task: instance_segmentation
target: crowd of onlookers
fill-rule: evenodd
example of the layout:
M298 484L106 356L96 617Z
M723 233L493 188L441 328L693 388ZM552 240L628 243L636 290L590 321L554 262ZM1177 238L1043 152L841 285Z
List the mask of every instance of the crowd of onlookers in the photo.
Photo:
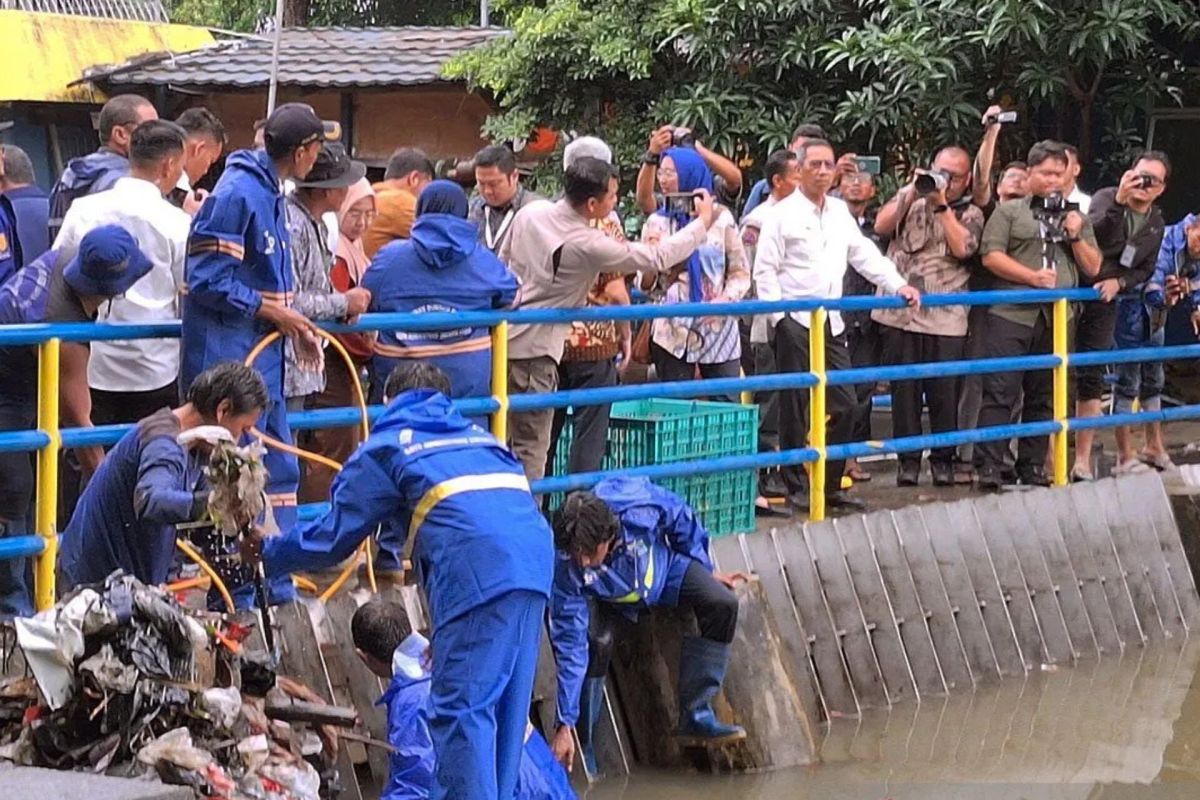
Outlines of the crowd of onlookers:
M262 200L211 200L206 189L226 149L226 129L210 111L196 107L167 122L144 97L112 97L99 114L100 150L70 162L49 195L37 187L28 155L9 145L0 153L0 322L167 321L204 307L203 347L220 347L224 324L253 317L258 338L276 329L286 337L281 363L284 411L354 405L356 382L378 403L390 368L407 360L430 360L450 376L455 397L489 395L491 387L490 331L484 328L340 335L353 367L317 340L312 321L352 319L366 312L423 312L629 304L632 296L666 304L839 297L843 294L899 294L905 307L827 314L827 369L1049 353L1052 345L1051 305L922 306L921 296L971 290L1095 286L1103 299L1074 309L1072 335L1077 352L1161 345L1167 307L1192 300L1191 280L1200 261L1200 224L1194 214L1168 227L1156 203L1171 176L1168 156L1151 150L1136 157L1117 185L1084 195L1077 149L1054 141L1037 142L1024 161L994 165L1003 116L989 108L977 153L946 145L881 206L878 159L840 152L816 124L800 124L788 149L769 154L760 180L744 193L742 170L681 127L653 130L637 175L634 202L644 219L638 241L629 241L617 210L620 181L609 146L594 137L577 138L564 148L562 185L551 201L524 185L515 154L505 145L487 146L472 158L473 194L455 180L436 179L434 162L413 147L397 150L375 184L326 122L312 135L313 110L292 103L256 127L256 157L231 154L227 162L267 188ZM511 327L508 390L515 394L611 386L634 377L673 381L808 370L810 314L665 317L643 325L606 322ZM134 422L180 400L181 348L173 339L62 344L61 410L64 427ZM890 386L893 435L931 433L1051 418L1051 372L1034 371L893 381ZM1050 463L1044 436L928 451L933 484L1045 484ZM542 477L553 460L567 413L561 409L510 413L509 440L531 479ZM804 447L807 440L808 392L759 392L761 450ZM0 350L0 430L34 427L34 360L26 348ZM828 443L870 440L874 384L827 388ZM24 530L34 478L29 454L0 453L0 520L9 533ZM610 407L575 407L567 466L571 473L601 469ZM1161 363L1119 365L1112 391L1116 411L1159 408L1163 387ZM1118 429L1118 472L1171 468L1159 425L1150 425L1140 452L1129 429ZM761 476L759 507L772 495L806 507L808 475L799 465ZM235 285L220 259L291 266L281 287ZM1103 367L1073 370L1078 416L1098 415L1109 384ZM299 445L342 462L358 443L356 428L304 431ZM843 476L870 481L866 468L830 461L825 483L830 506L854 509L862 503L843 489ZM63 504L105 457L101 447L73 449ZM333 469L310 463L302 473L299 503L327 497ZM1093 432L1079 431L1071 473L1077 481L1094 477ZM897 482L910 487L921 479L921 452L901 454Z

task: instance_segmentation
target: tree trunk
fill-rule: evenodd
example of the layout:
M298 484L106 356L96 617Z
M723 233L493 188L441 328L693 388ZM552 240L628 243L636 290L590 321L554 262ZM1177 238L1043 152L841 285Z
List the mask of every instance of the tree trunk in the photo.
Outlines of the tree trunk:
M310 10L310 4L311 0L283 0L283 28L298 27L302 27L308 24Z

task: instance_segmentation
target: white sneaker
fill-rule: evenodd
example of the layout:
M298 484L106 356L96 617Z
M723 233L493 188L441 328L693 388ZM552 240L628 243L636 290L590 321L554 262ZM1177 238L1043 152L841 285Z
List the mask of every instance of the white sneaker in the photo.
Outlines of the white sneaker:
M1117 464L1113 470L1113 476L1124 476L1149 472L1151 468L1141 461L1135 458Z

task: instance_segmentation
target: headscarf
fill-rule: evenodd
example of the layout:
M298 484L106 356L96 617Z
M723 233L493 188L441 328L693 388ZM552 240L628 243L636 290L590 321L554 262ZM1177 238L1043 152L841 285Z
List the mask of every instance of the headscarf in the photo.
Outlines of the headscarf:
M355 286L359 285L363 275L371 263L364 250L362 236L352 242L344 235L339 235L336 256L344 260L352 282ZM368 180L364 178L349 187L347 195L338 213L339 233L345 217L354 204L367 197L374 199L376 193Z
M418 199L416 213L417 217L430 213L451 215L465 219L468 214L468 198L461 186L454 182L447 180L436 180L427 185L421 193Z
M695 149L675 147L664 151L661 156L670 158L674 163L678 176L678 191L682 193L703 189L713 193L713 174ZM701 302L703 298L703 271L698 254L694 251L687 261L687 271L689 279L689 302ZM675 221L677 230L681 229L691 222L692 218L689 214L681 212L669 212L665 206L655 213Z

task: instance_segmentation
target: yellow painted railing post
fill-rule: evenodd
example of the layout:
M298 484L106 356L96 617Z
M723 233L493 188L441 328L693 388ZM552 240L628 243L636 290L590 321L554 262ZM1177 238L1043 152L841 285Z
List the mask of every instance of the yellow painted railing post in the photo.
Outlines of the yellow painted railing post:
M493 397L500 406L492 416L491 430L496 439L502 444L507 442L509 400L508 387L508 322L502 321L493 328L491 333L492 343L492 378L491 382Z
M44 539L44 551L37 557L35 573L35 603L38 611L54 606L56 591L55 584L57 548L57 513L59 454L61 445L59 407L60 339L53 338L39 346L38 405L38 428L49 436L50 441L38 454L35 531Z
M817 308L811 315L809 333L810 371L817 377L817 382L810 390L810 420L808 444L819 453L817 460L811 463L810 475L809 520L818 521L825 519L826 475L826 419L827 415L826 398L826 343L825 330L827 315L825 308Z
M1054 302L1053 313L1053 351L1060 360L1053 373L1053 409L1054 419L1059 422L1060 430L1053 435L1053 483L1057 486L1065 486L1068 481L1068 315L1069 308L1067 299L1060 299Z

